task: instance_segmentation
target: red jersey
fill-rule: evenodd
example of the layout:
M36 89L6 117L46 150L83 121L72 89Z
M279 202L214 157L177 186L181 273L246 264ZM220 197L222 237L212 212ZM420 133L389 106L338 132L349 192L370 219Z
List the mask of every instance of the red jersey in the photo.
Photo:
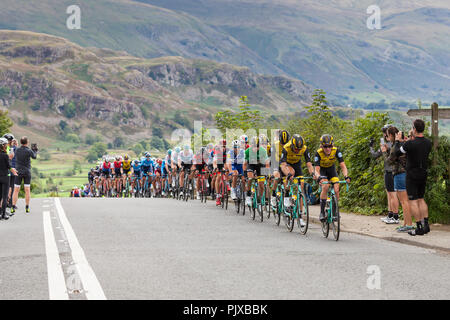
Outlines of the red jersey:
M120 161L114 161L114 168L116 169L120 169L122 166L122 162Z
M102 167L104 168L102 169L110 169L111 167L111 163L109 162L104 162Z

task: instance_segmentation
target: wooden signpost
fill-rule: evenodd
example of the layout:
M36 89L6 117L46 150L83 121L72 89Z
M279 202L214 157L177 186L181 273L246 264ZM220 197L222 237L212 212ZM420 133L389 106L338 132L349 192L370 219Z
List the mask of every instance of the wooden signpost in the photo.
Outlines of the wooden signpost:
M437 165L437 152L439 136L438 127L438 119L450 119L450 108L444 108L438 109L438 105L435 101L431 106L431 109L410 109L407 113L409 117L418 116L431 116L432 124L433 147L434 153L433 161L433 165ZM448 160L448 170L450 175L450 157Z

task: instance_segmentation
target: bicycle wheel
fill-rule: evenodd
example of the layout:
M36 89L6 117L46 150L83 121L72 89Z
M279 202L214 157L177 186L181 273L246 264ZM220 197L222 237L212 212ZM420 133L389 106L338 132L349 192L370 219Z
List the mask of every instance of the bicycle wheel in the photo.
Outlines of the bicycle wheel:
M239 214L240 212L240 204L241 198L240 200L241 193L241 189L240 191L241 185L239 181L238 181L236 185L235 192L236 192L236 196L235 205L236 213Z
M228 182L226 182L225 185L225 200L224 198L225 206L225 210L228 210L229 195L228 190Z
M255 220L256 212L256 198L255 200L256 194L252 194L252 203L250 209L249 207L251 214L252 221L253 220Z
M329 228L330 228L328 219L330 215L329 209L330 210L329 206L329 202L327 202L327 205L325 210L326 216L327 217L326 221L322 222L322 229L323 235L326 239L328 237L329 233Z
M335 241L338 241L339 240L340 230L340 216L337 198L336 199L336 195L333 195L332 198L332 226L333 234Z
M264 214L263 210L264 204L263 205L265 195L264 195L258 199L258 195L256 198L257 202L257 210L259 214L260 218L260 220L262 223L264 218Z
M281 210L282 212L281 204L282 199L278 196L276 196L276 207L273 212L275 223L278 227L279 226L281 218Z
M301 234L305 235L307 232L309 224L309 209L308 202L304 193L302 191L300 194L300 198L299 203L302 202L303 204L303 212L300 212L300 209L299 211L301 214L298 219L298 225ZM304 225L302 226L300 222L300 217L302 218Z
M242 184L241 187L241 198L240 205L242 206L241 211L242 211L242 215L245 215L246 207L245 201L246 193L244 188Z

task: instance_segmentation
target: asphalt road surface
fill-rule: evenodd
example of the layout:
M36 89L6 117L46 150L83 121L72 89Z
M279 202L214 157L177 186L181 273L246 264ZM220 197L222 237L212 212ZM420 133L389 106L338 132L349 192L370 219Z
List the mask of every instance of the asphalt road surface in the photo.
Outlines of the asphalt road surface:
M23 202L19 202L19 210L10 221L0 221L0 299L236 299L450 299L450 255L421 248L343 232L338 242L324 238L318 225L311 225L306 236L302 236L296 229L290 234L282 224L277 227L272 219L259 222L250 220L249 216L236 215L233 205L226 211L215 207L211 200L206 206L198 201L184 202L167 199L32 199L30 215L23 212Z

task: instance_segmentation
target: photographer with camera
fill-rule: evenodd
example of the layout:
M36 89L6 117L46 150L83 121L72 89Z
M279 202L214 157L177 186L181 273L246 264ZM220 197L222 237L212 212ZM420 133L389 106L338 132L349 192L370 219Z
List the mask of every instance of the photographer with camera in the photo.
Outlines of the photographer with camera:
M387 195L388 205L388 216L382 218L382 221L388 224L398 224L399 220L398 216L399 202L396 193L394 189L394 184L393 167L389 161L387 155L389 155L392 147L392 142L388 141L388 136L387 131L393 125L386 125L382 128L383 136L380 140L380 147L376 152L374 149L374 141L372 138L369 145L371 154L374 159L376 159L383 155L384 161L384 177L385 187Z
M9 158L11 161L11 167L14 168L16 163L15 152L17 148L17 141L11 133L7 133L2 137L5 138L8 142L6 153L8 154ZM7 207L12 207L12 198L14 187L15 176L10 174L8 200Z
M31 170L31 158L36 159L37 155L38 149L36 144L31 144L31 150L28 146L28 138L25 136L20 139L21 147L17 148L15 156L16 158L16 168L18 175L15 180L15 186L13 198L13 205L11 209L11 213L15 213L15 206L17 202L20 189L22 181L24 182L25 195L26 209L26 213L30 212L29 208L30 196Z

